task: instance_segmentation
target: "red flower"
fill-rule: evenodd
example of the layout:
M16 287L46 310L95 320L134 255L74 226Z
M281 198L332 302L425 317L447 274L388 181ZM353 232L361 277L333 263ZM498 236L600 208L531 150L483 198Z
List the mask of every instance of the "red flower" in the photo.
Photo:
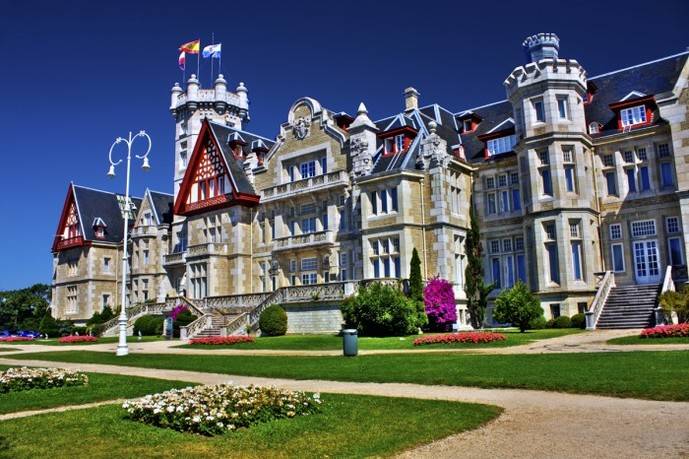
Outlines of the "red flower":
M0 342L12 342L29 341L33 341L34 338L28 337L12 336L8 336L6 337L0 337Z
M232 345L240 343L251 343L255 342L255 338L251 336L244 336L240 335L236 336L215 336L199 338L194 338L189 341L189 344L194 345Z
M99 339L97 337L89 336L66 336L58 339L58 343L80 343L91 342L95 342Z
M683 324L662 325L642 330L639 336L642 338L655 338L678 337L689 337L689 323L681 323Z
M501 341L506 340L506 336L504 334L493 332L476 331L472 332L464 332L436 335L428 335L417 338L413 341L414 346L433 344L469 343L487 343L495 341Z

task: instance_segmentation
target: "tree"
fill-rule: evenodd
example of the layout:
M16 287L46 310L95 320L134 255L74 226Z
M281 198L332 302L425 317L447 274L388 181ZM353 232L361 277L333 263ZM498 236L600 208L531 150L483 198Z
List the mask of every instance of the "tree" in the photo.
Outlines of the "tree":
M477 329L483 326L484 318L489 294L494 288L492 284L485 284L482 260L482 246L480 240L480 230L478 225L478 221L472 202L470 210L470 228L467 234L465 245L465 250L467 258L467 266L465 270L465 284L464 288L467 299L467 309L470 315L471 324L473 328Z
M341 307L342 313L347 326L355 328L363 335L370 336L396 336L413 334L423 325L420 320L415 301L411 298L407 298L399 288L375 282L368 285L360 287L358 293L345 299Z
M409 297L416 301L423 301L423 282L421 272L421 262L416 248L413 248L410 264L409 291Z
M36 329L41 320L47 311L50 299L50 286L45 284L36 284L32 286L23 289L0 292L0 323L3 329L6 327L15 330L23 328L28 329Z
M677 291L667 291L660 296L660 304L666 316L671 320L673 312L677 314L678 323L681 323L689 321L689 287L684 286Z
M425 310L430 325L432 329L446 331L452 323L457 322L456 306L454 292L452 284L446 280L437 277L430 280L424 289L423 293Z
M541 307L538 299L523 282L519 281L511 288L502 291L495 301L495 306L493 310L493 316L495 320L501 323L510 323L518 327L521 332L525 332L528 328L531 321L543 315L543 310Z

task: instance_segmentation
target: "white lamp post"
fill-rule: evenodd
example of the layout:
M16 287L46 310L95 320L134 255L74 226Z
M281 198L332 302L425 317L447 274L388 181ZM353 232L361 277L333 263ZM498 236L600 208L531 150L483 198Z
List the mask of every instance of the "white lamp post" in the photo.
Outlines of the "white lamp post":
M116 353L117 356L128 356L127 334L126 289L128 256L127 254L129 213L131 209L130 204L129 191L131 152L131 148L134 140L139 137L143 137L147 140L148 146L146 152L142 155L135 155L135 158L143 160L142 168L146 171L150 168L148 157L152 144L150 136L143 130L133 136L130 131L127 139L118 137L110 147L109 156L110 166L107 175L112 178L115 176L115 166L119 165L124 160L113 161L112 154L114 147L121 142L125 142L127 146L128 150L126 159L127 163L125 196L124 213L124 240L122 265L121 306L118 322L119 328L119 340Z

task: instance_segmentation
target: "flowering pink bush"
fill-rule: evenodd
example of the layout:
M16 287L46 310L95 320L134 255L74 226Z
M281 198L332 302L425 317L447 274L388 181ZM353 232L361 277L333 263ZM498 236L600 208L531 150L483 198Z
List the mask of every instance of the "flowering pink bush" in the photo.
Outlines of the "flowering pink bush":
M73 335L75 336L68 336L62 337L58 339L58 343L64 344L67 343L86 343L95 342L99 339L97 337L89 336L79 336Z
M172 309L169 315L172 319L175 322L177 318L180 314L189 310L187 306L182 304L179 304Z
M0 337L0 342L17 342L28 341L32 341L35 339L30 337L11 336L7 336L5 337Z
M416 346L434 344L472 343L475 344L484 343L488 343L496 341L502 341L506 340L506 336L504 334L493 332L458 332L460 333L455 333L436 335L426 335L415 339L413 343Z
M425 309L431 327L443 327L457 321L456 306L453 288L451 283L446 280L437 277L430 280L424 289L423 294Z
M689 323L680 323L682 324L666 325L662 325L642 330L640 337L643 338L656 338L679 337L689 337Z
M255 342L255 338L251 336L210 336L212 337L195 338L190 340L189 344L194 345L232 345L240 343L251 343Z

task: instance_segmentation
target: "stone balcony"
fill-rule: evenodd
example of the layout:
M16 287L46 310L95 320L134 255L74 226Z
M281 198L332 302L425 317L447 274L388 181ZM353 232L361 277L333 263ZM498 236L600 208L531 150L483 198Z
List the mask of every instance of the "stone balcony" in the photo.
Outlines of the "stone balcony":
M329 246L333 246L335 242L335 233L331 229L326 231L323 231L279 238L275 239L273 245L273 251L295 250L310 247Z
M183 252L176 252L164 255L163 265L166 267L183 266L186 262L186 258L187 252L185 251Z
M326 174L286 183L264 189L261 202L266 203L296 196L296 195L340 187L345 187L350 184L348 174L344 171L334 171Z
M196 244L188 247L187 254L187 258L196 257L205 257L213 255L226 255L228 252L228 244L223 242L210 242L206 243Z
M131 232L131 237L142 237L147 236L151 237L156 236L157 232L157 228L151 224L146 226L138 226L133 228Z

